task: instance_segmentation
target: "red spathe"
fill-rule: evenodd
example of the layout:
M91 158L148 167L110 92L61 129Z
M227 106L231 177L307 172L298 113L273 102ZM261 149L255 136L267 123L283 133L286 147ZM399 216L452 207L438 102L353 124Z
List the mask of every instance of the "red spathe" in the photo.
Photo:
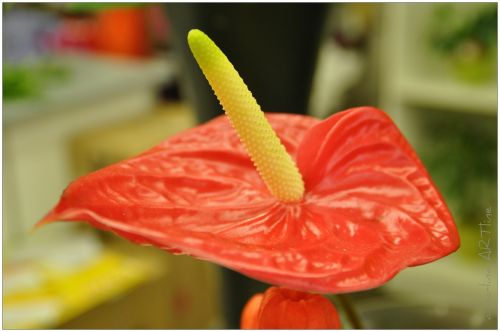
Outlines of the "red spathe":
M82 177L68 186L58 204L42 221L86 221L98 228L112 231L136 243L153 245L177 253L183 253L220 264L265 282L302 290L329 293L351 292L380 286L404 268L433 261L451 253L459 247L459 239L455 224L442 198L419 159L392 121L383 111L370 107L360 107L338 113L323 121L306 116L283 114L268 114L267 118L298 166L305 182L306 191L302 201L297 203L282 203L272 196L261 179L227 118L223 116L173 137L138 156Z

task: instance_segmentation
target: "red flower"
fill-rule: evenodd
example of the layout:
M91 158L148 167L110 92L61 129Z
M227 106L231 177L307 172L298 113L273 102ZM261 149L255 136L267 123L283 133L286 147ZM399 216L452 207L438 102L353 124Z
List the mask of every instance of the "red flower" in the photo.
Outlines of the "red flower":
M441 196L413 150L387 115L372 107L361 107L338 113L323 121L300 115L268 114L267 118L299 168L305 183L305 194L299 203L284 203L272 196L257 172L239 139L226 117L221 117L169 139L139 156L113 165L78 179L67 188L57 206L41 222L83 220L98 228L112 231L134 242L153 245L177 253L184 253L220 264L262 281L303 290L333 293L356 291L376 287L384 283L405 267L431 262L456 250L459 245L459 238L452 218Z
M277 287L271 287L263 294L256 294L248 301L243 310L241 320L241 329L339 329L341 326L339 317L332 303L327 299L321 295L308 293Z

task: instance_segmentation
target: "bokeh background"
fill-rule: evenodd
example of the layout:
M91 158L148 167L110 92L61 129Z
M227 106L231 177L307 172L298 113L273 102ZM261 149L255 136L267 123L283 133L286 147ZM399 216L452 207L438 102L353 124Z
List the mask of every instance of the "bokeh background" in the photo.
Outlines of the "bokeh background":
M496 328L497 324L497 7L495 3L348 4L27 4L3 3L3 328L51 329L56 328L237 328L241 308L250 295L268 287L215 265L183 256L174 256L150 247L139 247L82 224L55 224L33 231L33 226L57 201L64 187L77 177L136 154L181 131L222 113L187 49L186 34L190 28L202 28L224 50L266 111L303 113L322 118L349 107L374 104L390 114L418 152L454 214L463 244L457 253L431 264L407 269L379 289L347 295L365 328Z

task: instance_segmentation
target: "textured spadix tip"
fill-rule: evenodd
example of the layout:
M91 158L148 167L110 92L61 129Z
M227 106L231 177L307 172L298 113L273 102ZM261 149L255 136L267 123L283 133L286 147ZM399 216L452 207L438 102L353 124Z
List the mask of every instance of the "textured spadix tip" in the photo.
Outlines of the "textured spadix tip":
M203 32L197 29L192 29L188 32L188 36L187 38L189 46L194 53L193 48L198 48L200 43L201 43L208 38Z
M188 44L196 60L204 72L208 68L208 60L218 60L221 58L229 62L225 56L222 52L212 40L203 32L197 29L193 29L189 31L187 39L188 40Z
M200 30L196 29L191 29L188 34L188 43L191 47L195 47L200 44L208 41L209 39L207 35Z
M194 29L188 33L188 44L198 64L213 90L235 130L250 156L258 172L272 194L281 201L288 202L300 201L304 193L304 184L300 172L269 123L257 102L234 67L225 55L207 35L200 30Z

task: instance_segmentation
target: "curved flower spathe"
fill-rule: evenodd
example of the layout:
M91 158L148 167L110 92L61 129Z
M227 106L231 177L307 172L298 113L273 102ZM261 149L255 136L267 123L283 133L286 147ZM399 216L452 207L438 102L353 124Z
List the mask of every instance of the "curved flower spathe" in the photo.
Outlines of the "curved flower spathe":
M339 316L333 304L326 298L320 295L303 292L277 287L271 287L262 294L260 293L255 295L248 301L243 310L241 318L241 329L340 329L341 325Z
M305 194L300 202L284 203L272 196L258 174L238 137L224 116L169 139L139 156L113 165L78 179L66 189L59 203L41 222L83 220L99 228L112 231L134 242L153 245L173 252L187 254L212 261L268 283L309 291L336 293L355 291L376 287L384 283L405 267L427 263L455 251L459 245L457 230L445 203L413 150L387 115L376 108L360 107L338 113L323 121L300 115L268 114L267 118L288 152L296 162L305 182Z

